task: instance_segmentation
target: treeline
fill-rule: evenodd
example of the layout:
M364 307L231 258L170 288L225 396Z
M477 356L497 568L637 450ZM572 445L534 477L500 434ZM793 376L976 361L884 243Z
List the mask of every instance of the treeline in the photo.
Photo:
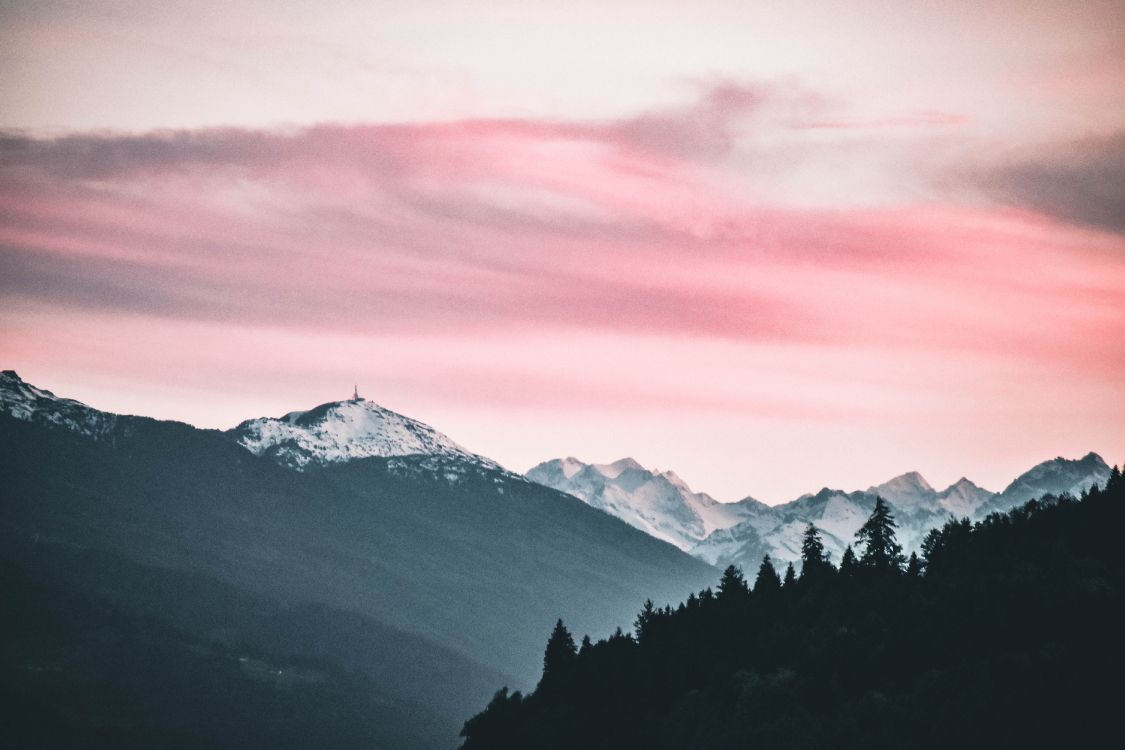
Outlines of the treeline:
M894 517L881 499L838 565L828 559L816 527L806 528L799 573L792 565L780 572L766 556L750 585L737 567L727 568L715 589L705 589L674 608L644 603L632 632L578 645L560 620L547 641L542 679L531 695L500 689L485 710L465 723L463 750L505 750L509 748L701 749L752 748L1093 747L1120 743L1116 714L1123 697L1125 618L1125 482L1116 466L1104 488L1094 487L1080 498L1046 497L977 523L953 519L926 537L920 554L905 558L896 538Z

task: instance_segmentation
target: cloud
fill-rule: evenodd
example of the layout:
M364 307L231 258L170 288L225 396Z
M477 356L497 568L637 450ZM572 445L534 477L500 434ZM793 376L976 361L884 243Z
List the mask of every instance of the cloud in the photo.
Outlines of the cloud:
M1023 153L999 165L976 171L970 178L995 199L1010 205L1025 207L1077 224L1118 233L1125 233L1125 130L1107 136L1042 147L1032 153Z
M829 106L799 91L719 83L688 103L613 121L492 120L386 125L327 125L283 131L227 128L138 134L82 133L50 138L10 133L0 140L0 293L9 305L320 330L393 332L398 335L503 335L527 328L878 347L913 345L1008 351L1035 358L1073 354L1079 337L1120 329L1121 268L1089 250L1100 245L1032 214L1015 214L955 205L801 206L764 189L801 144L803 122ZM1106 367L1100 353L1091 366Z

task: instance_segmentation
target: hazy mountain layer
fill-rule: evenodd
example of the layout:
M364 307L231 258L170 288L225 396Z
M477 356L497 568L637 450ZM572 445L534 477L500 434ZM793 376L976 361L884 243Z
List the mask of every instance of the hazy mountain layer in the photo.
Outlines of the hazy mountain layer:
M800 558L801 533L810 521L822 530L827 550L837 562L872 509L876 495L889 501L899 525L899 536L908 551L917 548L927 531L944 523L950 516L978 519L992 512L1003 511L1044 494L1080 494L1082 490L1106 480L1111 469L1093 452L1078 461L1059 458L1043 462L1014 480L1002 493L989 492L964 477L941 491L934 489L918 472L910 472L861 491L848 492L826 488L778 506L767 506L749 497L735 503L722 503L703 493L695 493L673 472L650 471L629 457L610 464L588 464L571 457L540 463L526 474L529 479L563 491L656 537L671 542L707 562L722 567L732 563L753 571L765 554L784 563Z

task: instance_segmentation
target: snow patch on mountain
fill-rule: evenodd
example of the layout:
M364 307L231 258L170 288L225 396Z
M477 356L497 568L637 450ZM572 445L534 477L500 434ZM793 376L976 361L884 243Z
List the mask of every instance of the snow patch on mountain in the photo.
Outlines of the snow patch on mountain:
M936 495L935 500L938 507L956 518L975 517L982 506L994 497L995 493L980 487L968 479L963 477L946 489Z
M101 412L75 400L55 396L51 391L38 388L22 380L15 371L5 370L0 373L0 412L19 420L69 430L94 439L104 439L111 434L117 419L116 415Z
M937 494L934 489L918 472L914 471L895 477L882 484L870 487L866 490L867 494L880 496L902 509L925 507L932 504Z
M297 469L370 457L393 457L419 455L452 458L493 469L501 468L495 462L467 450L430 426L361 398L323 404L311 410L291 412L279 418L264 417L245 421L227 433L254 455L269 457L281 464Z
M735 503L725 504L704 493L695 493L675 472L648 470L633 458L624 458L609 464L591 464L570 457L543 462L526 473L528 479L572 495L592 506L615 516L653 536L688 550L714 531L732 526L767 507L751 498Z

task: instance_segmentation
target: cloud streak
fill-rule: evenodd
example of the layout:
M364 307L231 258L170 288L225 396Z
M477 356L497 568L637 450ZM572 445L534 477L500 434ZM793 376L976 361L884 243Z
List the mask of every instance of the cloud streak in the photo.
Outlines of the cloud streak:
M973 180L987 192L1001 202L1025 207L1089 227L1125 234L1125 129L1107 136L1053 144L1014 156L1004 163L974 173Z
M872 165L894 164L893 179L925 184L924 175L901 168L903 154L925 158L933 134L960 122L947 114L850 119L807 92L720 84L682 105L607 120L499 119L267 129L220 128L139 133L7 134L0 139L0 315L10 367L133 373L198 389L208 372L250 384L256 367L277 371L280 385L369 375L424 417L435 410L463 426L462 440L515 464L540 458L488 431L475 433L464 404L480 404L513 420L528 411L630 413L642 425L666 408L682 414L732 414L769 424L794 445L822 428L827 442L889 420L937 420L944 444L958 439L957 418L986 435L985 418L1027 430L1035 401L1072 405L1073 415L1125 416L1107 405L1122 389L1125 357L1114 344L1125 332L1125 242L1112 221L1113 169L1100 177L1109 201L1084 219L1082 187L1120 143L1084 147L1079 165L1032 201L1016 188L1039 183L1029 167L989 173L1011 206L934 199L925 189L895 201L852 201L860 187L833 173L836 156L860 152ZM771 190L781 173L810 171L813 183L837 182L837 201L804 202L798 192ZM678 430L670 429L652 455L673 455ZM745 423L722 423L723 438L735 444ZM889 145L876 134L894 129Z

